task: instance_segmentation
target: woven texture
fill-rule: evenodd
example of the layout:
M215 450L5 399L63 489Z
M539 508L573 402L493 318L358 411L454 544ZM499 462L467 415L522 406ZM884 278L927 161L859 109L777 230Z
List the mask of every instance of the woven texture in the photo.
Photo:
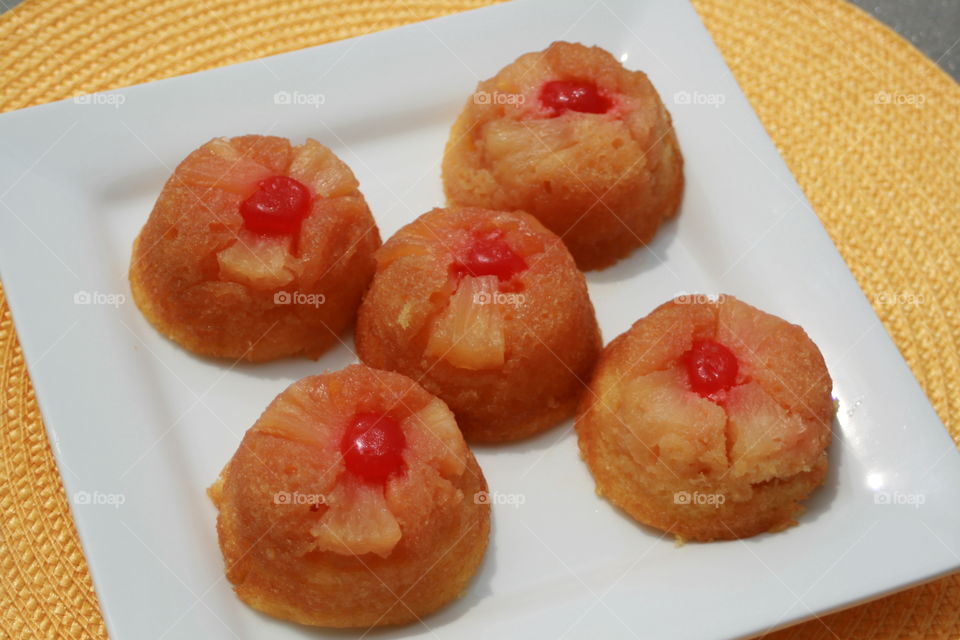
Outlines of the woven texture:
M955 440L960 440L960 320L958 313L960 166L960 87L903 39L842 0L693 0L696 7L757 113ZM200 70L336 40L488 4L488 0L370 0L335 2L240 0L31 0L0 17L0 110L6 111L73 96ZM5 300L0 291L0 381L4 407L0 419L0 638L105 638L104 627ZM960 576L953 576L875 602L772 634L775 638L934 639L960 638Z

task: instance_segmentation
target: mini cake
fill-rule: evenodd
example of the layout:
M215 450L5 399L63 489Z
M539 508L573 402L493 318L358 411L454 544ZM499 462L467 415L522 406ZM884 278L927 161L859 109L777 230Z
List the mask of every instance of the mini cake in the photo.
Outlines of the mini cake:
M446 405L405 376L355 365L338 372L305 378L290 386L271 403L249 431L209 492L219 511L217 530L228 576L240 598L250 606L271 615L309 625L333 627L366 627L409 622L428 614L462 593L484 556L490 530L490 507L482 497L486 489L485 479Z
M169 178L134 246L130 269L130 282L134 299L146 318L164 335L200 355L259 361L300 354L316 358L351 324L374 269L373 254L380 244L378 231L352 171L328 149L311 138L295 148L283 137L250 136L214 139L188 155Z
M682 304L680 299L663 304L606 347L575 422L582 454L596 480L598 492L640 522L691 540L734 539L787 528L802 509L799 502L824 481L834 410L831 394L832 383L820 352L802 329L726 295L715 302Z
M413 378L449 405L468 441L499 442L521 438L543 430L571 415L590 375L602 343L584 278L561 241L530 215L469 208L434 209L398 231L376 254L376 274L359 312L355 339L360 359L370 366L397 371Z
M679 206L683 188L682 159L669 114L645 73L627 70L604 49L557 41L544 51L523 55L492 78L480 83L452 128L443 160L443 179L448 203L529 212L564 240L582 270L605 268L651 240L662 221L672 216Z

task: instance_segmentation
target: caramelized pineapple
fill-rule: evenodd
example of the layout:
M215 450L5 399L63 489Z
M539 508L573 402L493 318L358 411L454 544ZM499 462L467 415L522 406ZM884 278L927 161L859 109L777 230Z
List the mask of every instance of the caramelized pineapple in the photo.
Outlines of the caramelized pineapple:
M444 360L456 367L469 370L498 370L503 366L505 349L504 340L504 319L501 307L491 302L499 290L497 276L484 276L476 277L467 275L460 283L456 291L450 298L448 306L434 320L425 352L426 356Z

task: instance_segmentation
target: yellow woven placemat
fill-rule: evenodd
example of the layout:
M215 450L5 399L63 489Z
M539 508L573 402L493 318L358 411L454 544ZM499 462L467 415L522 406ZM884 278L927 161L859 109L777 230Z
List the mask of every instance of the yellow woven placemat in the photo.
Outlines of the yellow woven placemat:
M960 321L957 286L960 249L960 160L960 87L895 33L841 0L693 0L696 7L759 116L955 440L960 439ZM490 0L369 0L333 2L250 0L31 0L0 17L0 110L6 111L73 96L200 70L331 41L488 4ZM0 638L104 638L105 631L6 303L0 290L0 387L3 399L0 434ZM960 576L954 576L773 634L776 638L930 638L960 638Z

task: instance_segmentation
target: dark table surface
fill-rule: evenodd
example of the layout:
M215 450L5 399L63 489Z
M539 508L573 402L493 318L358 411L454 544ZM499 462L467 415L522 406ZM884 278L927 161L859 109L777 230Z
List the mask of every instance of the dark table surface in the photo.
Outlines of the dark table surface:
M960 0L851 0L851 2L891 27L934 61L956 80L960 80Z

